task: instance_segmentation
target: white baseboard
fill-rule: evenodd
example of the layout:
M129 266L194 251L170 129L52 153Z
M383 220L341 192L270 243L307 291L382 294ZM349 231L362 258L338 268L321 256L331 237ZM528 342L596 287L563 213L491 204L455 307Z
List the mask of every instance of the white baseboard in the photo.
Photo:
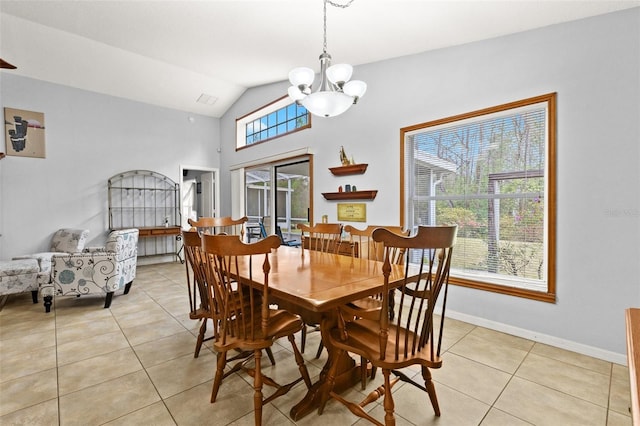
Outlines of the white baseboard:
M174 262L177 260L176 255L172 254L165 254L161 255L138 256L137 261L137 265L149 265L154 264Z
M552 336L528 330L470 315L454 311L448 309L446 315L448 317L475 325L506 333L512 335L578 353L611 362L626 366L627 362L626 354L622 354L613 352Z

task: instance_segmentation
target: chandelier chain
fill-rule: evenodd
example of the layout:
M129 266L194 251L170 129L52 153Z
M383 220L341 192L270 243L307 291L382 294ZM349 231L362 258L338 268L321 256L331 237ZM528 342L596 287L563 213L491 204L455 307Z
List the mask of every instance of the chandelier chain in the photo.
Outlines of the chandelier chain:
M327 12L326 14L327 7L327 3L335 7L342 8L347 8L352 4L354 0L350 0L344 4L340 4L330 0L324 0L324 7L323 12L324 16L323 27L323 35L324 33L323 42L323 52L326 53L327 51L327 35L326 37L327 29Z

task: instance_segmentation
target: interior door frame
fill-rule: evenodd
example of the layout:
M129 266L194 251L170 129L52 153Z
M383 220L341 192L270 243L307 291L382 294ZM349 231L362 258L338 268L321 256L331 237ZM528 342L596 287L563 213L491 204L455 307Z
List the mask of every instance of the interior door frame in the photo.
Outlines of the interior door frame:
M179 165L180 187L180 210L182 213L182 206L183 198L185 194L184 189L184 171L189 170L198 171L204 173L209 173L212 175L214 192L213 200L214 204L213 208L214 216L219 217L220 195L220 176L219 169L199 166L185 165ZM186 222L187 218L182 218L183 225Z

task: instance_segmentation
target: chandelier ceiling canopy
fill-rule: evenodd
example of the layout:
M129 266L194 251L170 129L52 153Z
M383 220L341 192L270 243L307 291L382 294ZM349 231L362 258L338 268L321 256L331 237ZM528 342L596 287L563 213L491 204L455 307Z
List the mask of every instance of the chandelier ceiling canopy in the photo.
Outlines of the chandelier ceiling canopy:
M354 1L350 0L345 4L341 5L329 0L324 0L324 38L323 51L319 58L320 62L320 84L315 92L310 91L316 74L311 68L304 67L295 68L289 72L289 80L292 85L288 90L290 98L301 104L312 114L323 117L332 117L344 113L362 97L368 88L365 82L358 80L350 80L354 68L348 64L341 64L331 65L331 55L327 52L326 17L327 3L335 7L346 8Z

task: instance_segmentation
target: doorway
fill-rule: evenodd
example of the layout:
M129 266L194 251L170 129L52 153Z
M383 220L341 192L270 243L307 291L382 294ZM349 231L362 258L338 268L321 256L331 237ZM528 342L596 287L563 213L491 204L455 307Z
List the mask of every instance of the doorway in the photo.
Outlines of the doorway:
M311 206L311 174L309 157L291 159L276 163L260 165L245 169L245 210L250 222L255 223L263 222L267 234L274 234L276 230L275 226L279 226L286 239L295 239L299 234L297 223L306 223L310 222ZM274 193L271 188L278 188Z
M189 229L188 219L192 219L196 220L200 217L213 217L218 216L219 196L219 173L218 169L198 167L196 166L184 166L180 165L181 186L181 213L182 219L181 226L186 229Z

